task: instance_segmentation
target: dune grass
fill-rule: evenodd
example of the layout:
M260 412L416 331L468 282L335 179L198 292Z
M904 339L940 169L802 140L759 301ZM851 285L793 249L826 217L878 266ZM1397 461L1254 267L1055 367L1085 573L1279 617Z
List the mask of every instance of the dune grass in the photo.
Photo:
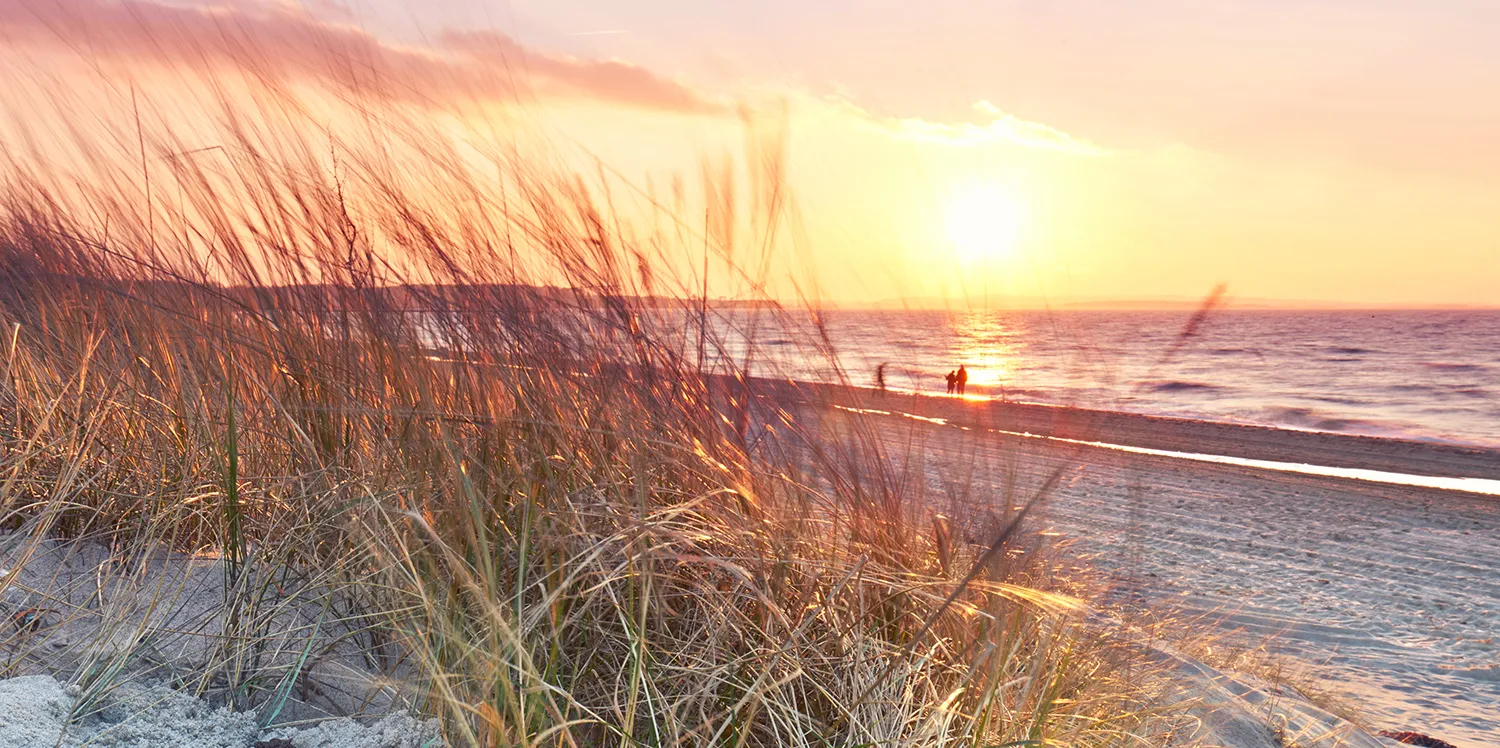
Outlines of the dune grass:
M1080 605L1009 551L1036 543L1023 518L1040 496L975 495L1004 511L972 544L950 529L970 517L935 518L932 497L856 416L837 440L808 427L801 406L759 395L746 377L754 345L731 348L702 292L689 302L702 280L673 257L710 241L717 261L755 288L772 245L785 201L774 145L751 157L761 198L733 255L734 209L725 206L701 233L668 210L667 232L638 234L595 186L504 146L464 149L395 109L365 115L363 136L329 134L288 103L267 113L222 100L212 132L183 132L140 110L113 130L72 133L67 159L9 159L0 210L0 519L5 613L36 610L40 623L5 632L3 675L50 670L81 686L84 712L128 680L164 683L279 723L337 713L413 708L435 718L453 745L622 745L997 746L1165 744L1172 736L1141 663L1081 623ZM758 313L764 329L794 329L782 308ZM82 631L63 655L47 647L49 632ZM834 359L815 334L799 342Z

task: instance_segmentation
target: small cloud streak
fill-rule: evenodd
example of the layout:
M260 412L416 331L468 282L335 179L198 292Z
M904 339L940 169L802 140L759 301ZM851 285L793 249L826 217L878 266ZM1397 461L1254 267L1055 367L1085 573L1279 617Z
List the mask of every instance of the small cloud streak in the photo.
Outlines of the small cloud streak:
M399 47L355 26L318 19L297 6L274 2L216 7L193 7L123 0L19 0L0 3L0 45L31 44L69 51L89 57L151 62L194 68L216 63L267 81L310 80L334 89L437 107L464 98L505 101L533 91L679 113L726 114L731 108L680 81L657 75L648 69L617 60L588 60L533 50L494 30L441 33L439 48Z
M597 99L646 104L654 108L688 112L724 112L728 110L708 101L698 92L681 82L662 77L645 68L616 60L587 60L564 55L537 52L521 45L502 33L485 29L481 31L448 31L439 36L444 48L461 54L482 68L497 64L512 67L552 85Z
M960 147L1006 142L1027 148L1049 150L1084 156L1100 156L1109 153L1106 149L1045 124L1022 119L999 109L989 102L981 100L974 104L974 109L990 120L982 123L951 123L935 122L919 118L880 118L863 112L871 121L903 138Z

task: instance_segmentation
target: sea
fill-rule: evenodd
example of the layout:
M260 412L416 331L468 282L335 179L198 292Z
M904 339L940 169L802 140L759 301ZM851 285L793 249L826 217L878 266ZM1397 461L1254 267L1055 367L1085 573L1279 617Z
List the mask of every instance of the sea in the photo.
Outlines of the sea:
M816 316L741 309L716 315L719 346L708 357L749 362L752 375L875 387L880 366L889 390L945 395L945 374L964 364L969 374L967 397L1077 406L1300 429L1500 447L1500 311L1304 311L1226 310L1197 315L1194 311L827 311Z

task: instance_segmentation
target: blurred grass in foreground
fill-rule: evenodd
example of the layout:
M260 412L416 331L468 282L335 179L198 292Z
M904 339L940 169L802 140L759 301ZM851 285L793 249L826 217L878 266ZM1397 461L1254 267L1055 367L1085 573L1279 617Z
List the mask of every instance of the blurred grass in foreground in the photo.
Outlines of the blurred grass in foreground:
M711 245L717 262L757 288L787 200L776 136L750 138L756 215L737 222L728 167L704 181L713 212L701 233L677 212L657 206L668 230L638 234L584 181L502 142L461 145L392 105L363 101L360 125L341 134L323 126L286 92L261 91L255 108L224 94L178 127L132 91L129 102L89 102L90 125L50 137L46 151L8 148L0 215L0 318L5 334L0 389L0 517L6 552L23 559L57 543L106 549L98 588L151 576L153 554L180 552L218 560L223 590L199 660L174 659L153 616L182 590L159 584L134 607L55 601L50 613L126 643L77 654L65 670L94 699L127 678L153 679L278 721L375 702L334 698L318 667L343 652L395 699L439 718L450 743L468 745L1139 745L1168 739L1140 662L1079 624L1077 605L1007 551L1033 542L1015 511L971 545L933 514L918 483L854 417L840 440L804 431L794 405L758 397L745 378L754 345L730 358L720 351L699 277L674 258ZM48 668L56 663L25 633L12 634L2 676ZM790 312L767 306L760 324L791 329ZM58 90L50 105L83 114L82 101ZM1041 497L993 496L994 507L1022 506ZM831 358L815 334L799 342Z

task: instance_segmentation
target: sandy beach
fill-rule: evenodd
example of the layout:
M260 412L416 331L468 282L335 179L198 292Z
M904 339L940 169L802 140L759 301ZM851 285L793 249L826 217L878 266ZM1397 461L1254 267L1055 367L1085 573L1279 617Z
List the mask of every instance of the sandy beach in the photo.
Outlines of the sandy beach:
M984 399L966 400L947 397L879 393L868 389L762 380L756 384L772 389L785 398L867 407L902 404L908 412L928 418L939 418L963 425L1085 441L1097 441L1151 449L1229 455L1250 459L1376 470L1423 475L1500 479L1500 449L1437 441L1420 441L1151 415L1126 412Z
M864 390L758 382L802 426L836 440L856 421L877 438L890 465L919 482L932 510L962 512L1025 503L1058 471L1063 477L1039 508L1033 528L1064 540L1063 576L1097 579L1104 588L1101 619L1165 619L1176 636L1266 651L1288 666L1294 680L1337 695L1369 732L1364 732L1252 673L1223 671L1164 649L1192 699L1220 697L1200 711L1209 726L1203 744L1247 748L1282 746L1271 727L1301 719L1294 743L1306 747L1391 745L1370 736L1377 730L1422 732L1464 748L1497 744L1500 708L1500 497L1213 463L1093 446L1084 442L1362 467L1374 464L1395 472L1473 477L1494 474L1496 454L1482 449L1088 411L876 393ZM221 561L175 553L152 562L144 577L99 587L93 573L103 549L48 542L30 551L0 543L0 564L16 573L13 605L102 604L96 614L42 630L32 648L53 653L26 670L32 677L0 681L0 703L45 716L68 714L76 696L48 677L106 633L169 587L182 602L159 614L159 627L180 633L155 645L177 654L163 666L172 673L214 637L223 576ZM284 735L299 745L417 745L427 727L415 722L359 726L347 721L316 729L341 731L337 739L317 733L263 732L253 720L145 686L112 698L170 702L172 709L155 709L141 728L167 743L210 724L227 746ZM398 718L403 709L375 672L362 669L354 650L309 668L322 696L298 703L299 716L318 719L349 710L334 703L340 694ZM55 736L63 723L40 718L10 723L0 742L22 727ZM318 606L284 610L286 630L315 624ZM83 724L80 742L118 729L119 721Z
M1111 598L1124 606L1199 621L1196 630L1226 633L1241 643L1264 646L1355 708L1372 730L1415 730L1464 746L1496 745L1500 729L1500 497L1214 464L999 433L1012 430L1124 445L1432 475L1487 477L1500 474L1500 459L1493 450L1037 406L998 404L818 387L791 389L821 418L838 420L848 407L873 411L892 459L921 470L934 497L967 482L974 501L1025 500L1056 467L1066 467L1066 478L1048 500L1040 522L1070 540L1074 554L1104 576Z

